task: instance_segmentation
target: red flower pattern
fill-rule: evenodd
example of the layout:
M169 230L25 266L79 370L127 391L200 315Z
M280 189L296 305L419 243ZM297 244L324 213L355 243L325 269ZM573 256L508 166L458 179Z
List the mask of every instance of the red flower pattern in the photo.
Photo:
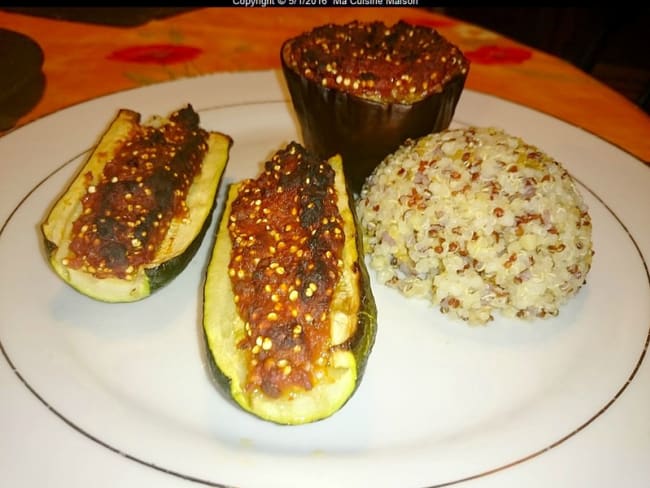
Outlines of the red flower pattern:
M479 64L491 65L494 64L520 64L529 59L532 55L532 51L524 48L493 45L485 45L475 50L464 52L465 56L472 62Z
M186 62L196 58L203 52L202 49L196 47L173 44L150 44L133 46L115 51L109 54L107 59L133 63L150 64L167 65Z

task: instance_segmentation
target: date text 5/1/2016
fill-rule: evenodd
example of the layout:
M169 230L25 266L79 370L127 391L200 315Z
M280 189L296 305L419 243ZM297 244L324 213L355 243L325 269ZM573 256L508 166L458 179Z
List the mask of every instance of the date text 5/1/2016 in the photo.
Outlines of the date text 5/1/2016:
M328 6L334 0L279 0L275 0L277 5L300 6Z

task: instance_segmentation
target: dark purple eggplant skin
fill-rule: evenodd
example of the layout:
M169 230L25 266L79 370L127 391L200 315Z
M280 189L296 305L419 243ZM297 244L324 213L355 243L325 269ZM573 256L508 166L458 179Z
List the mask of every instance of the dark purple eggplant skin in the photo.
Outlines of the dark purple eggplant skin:
M286 64L283 54L284 44L280 55L283 73L301 131L304 146L322 158L328 158L337 153L341 155L348 184L355 194L359 193L365 180L382 160L397 149L407 138L418 138L430 133L447 129L451 122L464 87L467 73L452 78L442 90L412 104L384 103L364 99L339 90L324 87L298 74Z

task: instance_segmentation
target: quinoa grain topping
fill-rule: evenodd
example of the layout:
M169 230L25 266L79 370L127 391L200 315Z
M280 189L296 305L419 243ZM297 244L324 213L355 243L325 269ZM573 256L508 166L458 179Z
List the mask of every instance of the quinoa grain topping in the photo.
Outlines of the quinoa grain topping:
M238 312L246 324L246 336L238 346L251 352L247 389L259 389L272 398L297 388L309 390L328 363L330 343L329 310L334 289L341 275L344 236L342 219L338 211L333 169L325 162L315 158L295 141L276 153L265 165L264 171L258 178L245 181L231 207L229 230L233 247L228 268Z
M187 214L186 195L195 177L200 171L203 158L207 150L207 132L200 128L198 114L189 106L170 115L169 120L157 125L139 125L137 131L129 136L114 156L105 166L99 181L94 184L92 174L85 175L89 185L82 200L82 213L73 224L69 255L63 260L66 266L88 272L99 278L114 277L130 280L141 266L151 262L173 219L181 218Z
M435 30L422 26L414 26L402 21L390 26L378 21L368 23L354 21L343 25L329 24L318 27L293 39L284 46L283 58L290 68L301 75L326 87L350 93L361 98L384 102L411 104L433 93L439 93L448 82L455 77L466 75L469 63L460 50L448 41Z

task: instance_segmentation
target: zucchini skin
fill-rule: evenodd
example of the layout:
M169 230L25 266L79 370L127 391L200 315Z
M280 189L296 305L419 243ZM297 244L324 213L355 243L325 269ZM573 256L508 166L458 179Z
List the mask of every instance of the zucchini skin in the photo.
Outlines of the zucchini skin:
M131 302L144 299L170 282L183 271L195 255L210 225L216 202L217 191L228 160L232 139L228 135L217 132L207 132L208 148L203 158L201 169L191 184L186 199L189 215L184 219L174 219L160 246L156 250L154 260L144 265L130 281L116 277L98 278L88 273L67 267L64 260L70 239L70 229L81 208L81 199L85 194L89 173L96 179L102 172L104 167L140 127L140 114L129 109L121 109L118 113L81 169L52 207L41 225L41 232L50 265L58 276L77 291L91 298L105 302ZM189 104L183 111L199 120L197 115ZM155 124L166 123L167 119L155 116Z
M359 256L358 265L360 280L361 293L359 310L357 313L357 330L350 343L350 347L356 359L357 365L357 383L355 386L355 392L365 372L369 357L373 347L377 331L377 318L378 316L376 302L372 291L370 279L367 267L364 258L364 251L363 238L360 230L355 233L356 247ZM348 204L351 210L354 223L355 229L361 229L355 210L355 203L351 192L348 192Z
M200 247L211 224L211 218L214 212L216 205L216 198L199 232L183 253L179 255L161 263L154 267L145 269L149 284L150 293L157 291L170 282L184 270L194 257Z
M377 326L377 310L366 266L363 257L362 237L359 233L351 193L347 190L339 155L329 159L337 174L337 191L344 190L347 197L338 200L346 205L347 224L352 226L355 235L349 237L346 226L346 240L351 239L353 253L348 253L344 260L350 259L349 265L354 271L358 296L358 306L354 312L355 331L343 344L341 349L346 350L334 362L340 361L341 379L333 382L342 384L330 389L316 385L313 390L294 393L294 399L278 399L276 408L274 398L256 402L252 394L245 391L244 383L246 355L237 350L237 342L243 332L243 321L238 317L234 303L234 297L227 272L231 246L227 225L232 201L237 197L240 185L236 183L229 188L228 197L217 229L217 233L204 284L203 333L210 373L215 383L231 402L248 413L267 421L282 425L298 425L322 420L331 416L348 402L359 386L375 341Z

